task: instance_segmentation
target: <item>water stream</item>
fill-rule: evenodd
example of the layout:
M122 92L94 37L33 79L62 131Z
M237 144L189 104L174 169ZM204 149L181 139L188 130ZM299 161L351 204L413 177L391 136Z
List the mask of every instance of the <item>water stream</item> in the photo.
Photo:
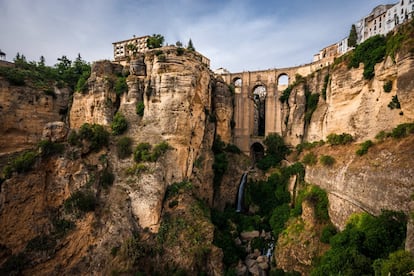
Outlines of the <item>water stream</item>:
M243 174L241 179L240 181L237 198L236 212L241 212L243 208L244 189L244 188L247 181L247 172Z

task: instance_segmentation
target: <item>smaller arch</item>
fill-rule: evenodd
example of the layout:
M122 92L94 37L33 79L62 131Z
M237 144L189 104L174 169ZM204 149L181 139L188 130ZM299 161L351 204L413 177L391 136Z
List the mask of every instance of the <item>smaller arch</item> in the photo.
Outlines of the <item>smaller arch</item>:
M254 163L258 162L259 161L264 157L265 149L263 145L259 142L256 142L252 144L250 148L250 156L251 156Z
M233 85L236 87L241 87L242 85L242 79L239 77L235 77L233 80Z
M278 85L288 85L289 83L289 75L286 73L282 73L278 75Z
M235 77L232 82L235 91L233 91L237 94L241 93L242 81L243 80L239 77Z
M260 84L258 85L256 85L253 90L253 95L255 99L258 98L260 98L260 100L264 100L265 99L267 94L266 87L264 85Z

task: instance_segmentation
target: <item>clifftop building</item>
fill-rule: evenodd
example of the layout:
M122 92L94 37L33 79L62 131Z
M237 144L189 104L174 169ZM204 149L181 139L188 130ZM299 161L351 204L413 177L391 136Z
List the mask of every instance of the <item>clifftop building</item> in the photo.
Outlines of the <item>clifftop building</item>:
M121 63L125 63L130 56L132 56L135 51L138 52L142 53L147 51L148 49L147 44L147 40L149 36L136 37L134 36L133 38L126 40L116 42L112 43L113 45L114 56L114 60L119 62Z

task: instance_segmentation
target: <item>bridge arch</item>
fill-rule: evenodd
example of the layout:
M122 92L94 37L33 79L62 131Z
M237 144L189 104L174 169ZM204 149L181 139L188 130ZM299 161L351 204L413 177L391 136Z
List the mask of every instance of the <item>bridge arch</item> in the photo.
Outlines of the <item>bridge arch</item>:
M241 93L241 89L243 82L242 83L242 78L240 77L235 77L234 79L233 77L232 83L235 89L235 93L237 93L237 94Z
M266 105L266 99L267 93L266 88L263 84L259 84L254 87L253 91L254 111L254 119L253 136L264 136L265 134L265 129L266 121L265 123L266 117L265 119L266 111L265 109Z
M286 89L289 84L289 79L290 81L289 75L286 73L282 73L278 75L277 82L277 86L279 91Z
M250 147L250 155L252 158L254 162L256 162L260 160L264 157L265 149L263 145L259 142L254 142Z

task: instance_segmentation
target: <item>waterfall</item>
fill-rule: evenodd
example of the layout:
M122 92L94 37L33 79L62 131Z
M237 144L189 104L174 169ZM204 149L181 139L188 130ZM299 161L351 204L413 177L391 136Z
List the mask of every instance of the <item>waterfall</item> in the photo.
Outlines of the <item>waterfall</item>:
M247 181L247 173L244 173L240 181L237 198L237 205L236 212L241 212L243 207L242 208L244 193L244 188Z

